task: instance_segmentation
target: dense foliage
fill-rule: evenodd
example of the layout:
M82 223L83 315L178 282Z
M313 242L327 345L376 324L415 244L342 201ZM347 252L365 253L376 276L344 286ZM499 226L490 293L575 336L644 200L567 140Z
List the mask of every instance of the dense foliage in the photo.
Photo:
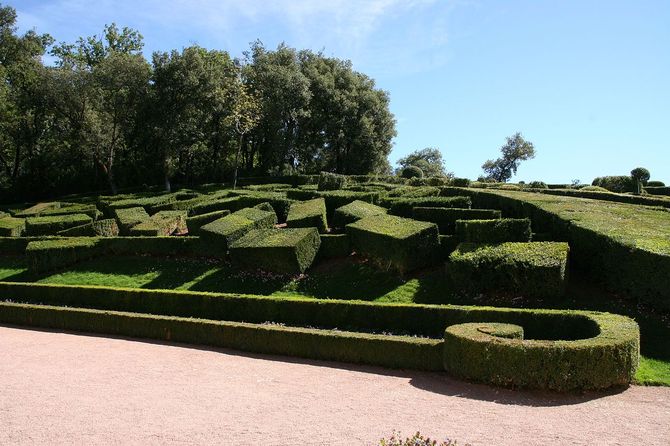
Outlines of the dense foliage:
M507 138L506 144L501 147L501 157L494 160L488 160L481 166L486 175L485 179L500 182L507 182L516 172L521 161L531 159L535 157L535 149L533 143L525 140L521 134L518 132L512 136Z
M369 77L353 70L351 63L307 50L299 51L282 44L272 51L256 41L241 59L232 58L226 51L210 50L194 45L179 51L155 52L149 63L142 54L143 39L139 31L107 25L102 34L56 45L51 36L30 31L22 35L17 34L15 9L0 6L0 157L0 190L5 199L19 200L84 191L106 189L115 194L118 188L162 183L169 190L173 181L183 184L230 181L237 167L245 175L317 173L321 170L349 174L390 173L387 159L395 132L395 120L389 109L389 97ZM44 65L41 58L48 53L56 60L53 66Z

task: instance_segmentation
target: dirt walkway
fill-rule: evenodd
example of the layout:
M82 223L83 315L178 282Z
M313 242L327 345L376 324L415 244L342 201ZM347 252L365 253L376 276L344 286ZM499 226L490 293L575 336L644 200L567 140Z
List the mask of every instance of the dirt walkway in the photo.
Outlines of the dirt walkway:
M407 435L416 431L442 438L447 436L477 445L587 444L591 445L670 444L670 388L632 387L622 392L604 395L562 396L515 392L459 382L440 374L394 371L377 368L246 354L223 350L217 351L120 339L0 327L0 444L115 444L348 445L373 444L396 429Z

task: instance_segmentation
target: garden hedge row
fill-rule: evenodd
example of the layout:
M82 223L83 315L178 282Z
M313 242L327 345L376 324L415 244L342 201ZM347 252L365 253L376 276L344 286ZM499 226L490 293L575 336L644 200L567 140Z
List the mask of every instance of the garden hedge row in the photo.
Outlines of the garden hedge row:
M390 214L404 217L411 218L413 214L413 208L418 207L431 207L454 208L470 208L472 203L469 197L415 197L411 198L388 198L380 200L380 205L388 207Z
M186 218L186 224L188 231L189 235L199 235L201 227L207 224L224 217L230 214L230 210L220 210L204 214L196 215Z
M608 288L622 295L640 299L657 308L670 309L670 289L667 285L668 281L667 271L670 271L670 256L656 253L622 241L618 236L587 227L579 220L571 220L545 208L543 202L532 202L533 194L502 193L494 191L457 188L443 188L441 193L447 195L469 195L477 208L500 208L504 216L532 218L534 231L552 234L554 240L567 241L571 247L570 264L602 283Z
M337 190L342 189L346 186L347 180L347 176L334 173L326 172L321 172L319 176L318 183L318 191Z
M90 216L83 214L72 214L70 215L51 216L39 217L32 217L26 218L26 234L31 236L46 235L55 235L57 232L74 227L84 225L93 221Z
M437 224L441 234L455 234L455 228L456 220L489 220L502 218L500 210L480 209L470 209L435 207L414 207L412 211L412 218L416 220L431 222Z
M304 228L309 227L313 227L317 228L319 232L324 233L328 230L325 199L321 198L311 199L313 200L295 202L291 204L286 221L288 227Z
M383 267L390 267L402 272L410 271L422 267L428 266L435 262L439 254L439 245L438 230L435 224L389 215L378 215L364 218L346 226L347 233L350 237L352 248L358 253L371 258Z
M660 186L648 186L643 189L649 194L654 195L659 195L670 196L670 187Z
M273 227L277 222L276 213L256 208L245 208L200 227L200 236L205 242L210 243L218 249L223 256L225 254L232 242L238 239L253 229L268 229Z
M567 243L559 242L530 242L528 243L505 243L492 245L469 243L461 243L449 257L447 268L447 274L454 288L472 294L488 293L499 294L511 294L542 298L553 298L562 296L565 289L566 269L569 249Z
M668 199L648 197L649 196L623 194L611 192L603 192L583 190L572 190L548 189L544 190L536 191L544 194L582 198L610 201L622 203L651 206L662 206L660 207L670 208L670 200Z
M335 210L333 218L333 226L337 228L343 228L348 224L366 217L386 214L387 210L384 208L367 202L356 200L350 203L340 207Z
M0 219L0 236L5 237L20 237L25 233L26 225L24 218L18 218L6 216Z
M149 220L150 216L143 207L134 207L132 208L127 208L115 209L113 212L118 224L120 234L125 235L129 235L133 227L141 223Z
M224 345L234 348L254 351L252 344L266 348L265 353L279 353L314 358L373 364L395 367L437 370L449 365L448 360L461 357L446 351L459 347L446 339L445 329L454 325L468 323L502 323L522 326L526 340L508 339L501 347L496 339L490 340L489 348L496 348L495 361L502 370L515 370L518 381L490 380L496 384L544 388L557 390L596 389L629 383L633 378L639 358L639 328L635 322L625 316L583 311L514 309L480 307L401 304L381 304L351 301L282 298L158 290L128 289L0 282L0 296L18 303L0 303L0 322L73 330L79 330L207 344L218 338L201 324L230 323L262 324L268 322L296 327L318 327L321 336L355 336L336 356L323 338L303 349L305 339L292 335L270 342L266 336L254 331L247 332L244 338L250 342ZM414 344L388 358L389 351L382 348L384 341L400 340L396 337L365 334L374 333L430 337L401 339ZM493 360L480 348L481 355L463 356L485 368ZM170 325L166 320L193 318L190 326ZM477 373L466 374L450 367L451 372L470 379L483 379ZM380 340L376 352L363 340L370 336ZM264 324L265 329L306 330ZM125 322L132 318L138 322L131 327ZM140 314L123 313L116 317L117 312L144 313ZM479 369L468 366L464 371ZM147 336L153 330L159 334Z
M351 246L348 234L320 234L321 242L318 254L318 259L325 259L343 257L349 256L351 252Z
M186 211L180 210L174 210L170 211L160 211L150 217L150 219L135 226L130 229L130 234L134 236L168 236L176 232L181 233L186 231Z
M252 268L283 274L301 274L311 266L319 250L320 242L318 230L312 226L307 228L261 229L253 229L229 245L230 254L233 261Z
M457 220L455 226L455 232L460 241L464 242L487 243L518 242L529 242L532 236L531 225L531 220L526 218L524 219L501 218L492 220Z
M379 192L359 192L344 190L336 190L334 191L328 191L318 192L318 196L325 199L328 218L332 218L336 209L357 200L375 204L379 197Z

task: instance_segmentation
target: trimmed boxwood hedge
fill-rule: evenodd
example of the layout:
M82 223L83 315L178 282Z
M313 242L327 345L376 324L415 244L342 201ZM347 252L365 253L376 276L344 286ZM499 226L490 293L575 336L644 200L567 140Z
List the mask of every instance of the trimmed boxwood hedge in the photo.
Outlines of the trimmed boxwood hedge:
M334 173L326 172L321 172L319 176L318 183L318 191L337 190L342 189L346 186L347 180L347 176Z
M333 218L333 226L339 228L344 228L347 224L352 223L362 218L372 216L386 214L387 210L384 208L367 202L356 200L348 204L340 207L335 210Z
M129 235L131 228L150 219L149 215L143 207L135 207L133 208L123 208L114 210L114 215L118 223L119 228L121 235Z
M31 236L42 235L54 235L58 232L70 228L93 222L90 216L83 214L71 214L73 215L68 215L26 218L26 233Z
M455 224L456 220L476 220L480 219L484 220L497 219L501 218L501 211L489 209L470 209L435 207L414 207L412 213L412 219L431 222L437 224L441 234L455 234Z
M287 274L301 274L312 264L319 250L320 240L317 228L259 229L252 230L229 245L230 254L233 262L240 263L246 266L273 272Z
M661 195L670 196L670 187L660 186L648 186L643 189L649 194L654 195Z
M336 209L357 200L375 204L379 196L379 192L359 192L344 190L339 190L335 191L330 191L318 192L318 196L325 198L328 217L332 218Z
M0 218L0 236L7 237L19 237L23 235L25 231L26 227L25 219L21 218L8 217Z
M389 214L410 218L413 214L413 208L418 207L431 207L454 208L471 208L471 201L469 197L417 197L415 198L396 198L383 200L380 204L389 208Z
M43 203L38 203L28 208L19 211L15 213L15 217L35 217L39 216L46 211L58 209L62 206L60 202L41 202Z
M486 367L493 361L503 372L520 366L517 381L498 379L487 381L496 384L565 390L597 389L631 383L639 360L639 328L635 322L625 316L585 311L514 309L449 305L386 304L352 301L270 297L176 291L0 282L0 295L15 302L38 304L0 303L0 322L72 330L80 330L212 345L218 337L204 325L224 321L237 323L262 324L268 321L295 327L318 327L319 342L312 343L300 336L294 336L293 328L264 324L265 329L286 330L281 342L254 331L245 331L244 335L236 338L248 341L224 345L234 348L315 358L407 368L438 370L448 366L452 373L470 379L481 379L476 364ZM451 353L459 344L445 341L445 328L463 323L504 323L522 326L526 340L507 339L503 349L491 344L486 349L466 348L460 350L469 364L460 371L452 368L449 361L462 357L460 353ZM399 340L394 336L368 335L375 332L421 336L430 338L406 337L402 340L412 344L401 350L388 350L385 343ZM335 349L324 337L340 335L354 338ZM192 325L184 326L167 322L177 318L191 318ZM372 346L364 341L369 336L375 336L379 343ZM486 356L490 349L497 351L493 357ZM117 316L117 312L142 313Z
M96 220L102 216L102 212L100 212L94 204L83 204L61 203L61 208L49 209L41 212L39 216L51 216L73 214L85 214L89 216L94 220Z
M137 236L168 236L176 232L186 232L186 211L180 210L173 210L171 211L161 211L155 214L148 220L138 224L130 229L130 235Z
M230 214L230 210L220 210L204 214L192 216L186 218L186 223L189 235L198 235L202 226L213 221L217 220Z
M276 213L254 208L245 208L200 227L200 237L208 243L210 243L218 249L223 255L227 251L231 243L253 229L272 228L277 222Z
M567 260L569 250L567 242L531 242L527 243L504 243L496 245L461 243L450 256L446 271L455 288L471 294L488 293L519 294L530 297L548 298L561 296L564 292Z
M25 251L29 270L34 273L40 273L59 269L94 257L102 253L97 243L98 239L90 237L71 237L64 239L33 241L29 242Z
M347 234L321 234L321 243L318 254L318 259L325 259L350 256L351 248L349 237Z
M315 227L322 233L326 232L328 228L327 221L325 200L322 198L318 198L307 201L297 202L291 204L286 221L288 227Z
M358 253L370 257L384 267L391 267L403 272L430 265L436 260L439 250L438 228L435 224L388 215L378 215L364 218L346 226L346 230L350 237L352 247Z
M505 219L485 220L456 220L455 232L460 241L466 242L485 243L520 242L530 242L532 235L530 219L519 219L503 218Z

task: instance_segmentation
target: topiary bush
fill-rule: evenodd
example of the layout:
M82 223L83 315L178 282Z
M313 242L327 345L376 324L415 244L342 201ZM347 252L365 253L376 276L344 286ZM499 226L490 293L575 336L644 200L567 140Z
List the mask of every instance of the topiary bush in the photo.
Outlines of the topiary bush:
M351 252L351 247L349 237L347 234L321 234L321 243L318 254L318 259L325 259L343 257L349 256Z
M611 192L604 188L599 186L595 186L591 185L592 186L586 186L580 189L580 191L589 192L603 192L607 193Z
M102 254L101 250L98 246L98 239L90 237L74 237L64 239L33 241L29 242L25 251L29 270L33 273L41 273L58 269L89 259Z
M204 214L192 216L186 218L186 224L188 231L189 235L198 235L201 227L207 224L226 216L230 214L230 210L220 210Z
M346 226L346 230L350 237L352 247L356 252L373 259L380 265L393 268L401 272L408 271L433 264L438 255L439 249L438 227L434 224L388 215L378 215L364 218Z
M532 236L531 223L530 219L521 219L501 218L503 219L485 220L457 220L455 223L455 233L459 240L464 242L487 243L516 242L529 242Z
M7 237L19 237L23 235L25 231L26 227L26 223L24 218L17 218L6 216L0 219L0 236Z
M646 185L648 187L664 187L666 186L664 182L660 181L648 181Z
M454 187L470 187L471 183L471 180L467 178L459 178L455 177L451 179L450 185Z
M423 178L424 174L422 170L419 167L410 165L402 169L401 174L402 177L406 179L419 178Z
M561 296L564 292L566 268L569 250L567 243L557 242L530 242L526 243L505 243L494 245L466 243L461 243L450 256L447 268L447 273L455 288L468 294L487 293L515 294L529 297L548 298Z
M334 173L326 172L321 172L319 177L318 184L318 191L334 190L338 190L342 189L346 186L347 176Z
M593 180L592 185L595 186L599 186L608 190L608 191L620 193L633 192L635 187L633 179L629 176L606 176L604 177L598 177Z
M488 209L472 209L433 207L414 207L412 212L412 217L416 220L431 222L437 224L441 234L455 234L455 225L457 220L488 220L501 218L501 211Z
M548 188L547 184L541 181L533 181L529 183L528 183L527 187L533 189L548 189Z
M70 215L53 216L41 217L32 217L26 219L26 233L31 236L42 235L54 235L58 232L66 229L87 224L92 222L92 218L90 216L83 214L74 214Z
M252 208L245 208L202 226L200 229L200 237L205 241L210 244L223 254L228 250L232 242L240 238L253 229L265 229L272 228L277 222L277 218L275 212Z
M454 197L427 197L405 198L395 198L382 200L380 204L389 207L389 214L410 218L413 213L413 208L418 207L432 207L455 208L471 208L471 199L468 197L456 196Z
M254 229L230 244L230 251L231 259L246 266L282 274L301 274L312 264L318 252L321 241L317 229L312 227L310 228L263 229Z
M348 224L369 216L382 215L388 213L385 208L366 202L358 200L355 200L350 203L340 207L335 210L333 220L333 226L339 228L343 228Z
M119 226L120 233L123 235L129 235L131 228L151 218L144 208L140 207L135 207L133 208L122 208L114 210L114 214Z
M297 202L293 203L289 210L286 222L288 227L315 227L322 233L327 232L328 227L327 222L325 198L317 198L312 200Z

